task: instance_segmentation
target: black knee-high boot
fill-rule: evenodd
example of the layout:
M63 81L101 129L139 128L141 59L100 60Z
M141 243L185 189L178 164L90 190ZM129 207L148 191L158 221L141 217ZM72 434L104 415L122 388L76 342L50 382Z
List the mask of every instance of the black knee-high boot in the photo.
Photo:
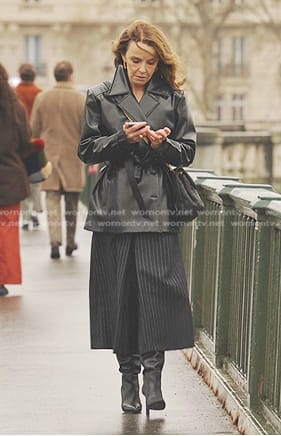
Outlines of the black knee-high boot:
M146 399L146 415L149 416L149 410L163 410L166 405L162 395L161 386L161 376L162 370L164 363L164 351L158 352L149 352L141 355L141 362L144 368L143 373L143 384L142 391Z
M126 413L141 413L142 407L139 395L139 388L138 375L141 369L140 356L136 354L129 355L125 356L117 354L117 358L119 363L119 370L122 374L121 397L121 406L122 410Z

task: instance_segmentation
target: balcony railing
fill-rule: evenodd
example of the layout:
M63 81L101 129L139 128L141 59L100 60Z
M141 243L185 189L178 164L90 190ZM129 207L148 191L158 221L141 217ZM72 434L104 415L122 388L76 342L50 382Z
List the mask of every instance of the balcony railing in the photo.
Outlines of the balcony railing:
M221 65L217 67L217 71L220 76L225 77L234 77L245 78L249 77L250 72L249 65L240 65L232 63L229 64Z

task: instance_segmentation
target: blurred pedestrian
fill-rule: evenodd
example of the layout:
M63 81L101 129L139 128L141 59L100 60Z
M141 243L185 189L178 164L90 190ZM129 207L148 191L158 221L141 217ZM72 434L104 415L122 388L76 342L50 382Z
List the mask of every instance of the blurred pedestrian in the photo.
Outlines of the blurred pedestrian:
M32 147L30 143L31 133L26 113L24 107L18 100L13 90L8 83L8 75L6 70L2 64L0 64L0 297L9 294L5 284L18 284L22 283L21 261L20 253L19 228L20 202L26 198L30 194L28 177L22 159L32 152Z
M86 164L105 163L91 196L85 228L93 232L90 269L90 301L91 347L95 349L112 349L116 354L122 376L121 405L123 411L129 413L139 413L142 408L139 395L138 375L143 367L143 384L142 391L146 399L146 411L165 409L161 388L161 374L164 363L165 351L193 347L192 318L183 262L178 239L178 230L169 211L163 173L167 170L167 164L188 166L192 163L195 153L196 133L179 76L178 59L172 50L166 37L160 29L143 21L135 21L124 30L113 46L116 70L112 81L102 82L88 90L84 122L78 154Z
M55 259L61 258L59 247L63 244L62 225L61 197L64 197L66 229L66 247L65 252L66 256L71 256L73 251L78 248L75 239L79 196L85 184L85 175L83 165L77 156L77 147L81 131L85 97L75 89L73 82L73 68L71 63L67 61L61 61L55 65L54 72L56 83L54 87L37 95L33 106L31 118L32 133L33 137L42 137L45 141L45 151L47 159L52 163L52 174L42 185L42 190L46 191L46 203L51 251L50 258Z
M23 104L27 112L29 120L30 118L32 109L35 98L37 94L43 91L43 89L39 87L34 83L36 75L34 67L31 64L25 63L20 65L19 69L19 73L21 81L15 88L15 92L17 96ZM38 228L40 224L39 222L38 213L42 212L41 191L41 183L31 183L30 186L31 195L21 203L22 219L22 230L29 230L29 223L31 222L34 228Z
M43 91L43 89L36 85L35 82L36 73L34 68L32 64L25 63L20 65L19 70L19 75L21 80L19 84L15 88L16 94L23 104L27 112L29 120L30 118L35 98L37 94Z

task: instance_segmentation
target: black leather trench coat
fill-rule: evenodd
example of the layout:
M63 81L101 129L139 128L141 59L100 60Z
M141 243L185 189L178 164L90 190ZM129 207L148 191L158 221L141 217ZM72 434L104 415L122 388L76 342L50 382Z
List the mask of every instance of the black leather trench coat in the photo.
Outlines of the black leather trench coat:
M170 216L167 205L167 194L163 185L163 168L167 163L175 166L182 165L187 166L191 164L195 154L196 132L184 93L174 90L156 74L151 79L140 102L135 99L132 93L123 67L119 66L116 71L112 82L103 82L89 89L87 95L82 132L78 152L80 159L87 164L106 163L101 171L93 192L90 198L88 215L86 220L85 229L92 231L121 233L128 232L168 232L177 230ZM170 127L171 133L158 150L154 150L142 140L138 143L128 143L123 130L123 124L127 121L126 112L136 121L146 121L154 131L164 127ZM134 176L138 187L145 204L146 212L140 209L129 183L128 174L125 164L128 160L132 163Z

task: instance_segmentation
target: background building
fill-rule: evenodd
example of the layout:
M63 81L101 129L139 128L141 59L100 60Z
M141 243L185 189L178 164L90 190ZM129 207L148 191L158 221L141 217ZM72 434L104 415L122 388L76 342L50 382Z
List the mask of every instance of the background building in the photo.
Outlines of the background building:
M226 174L234 174L251 181L272 181L277 175L272 175L273 166L281 164L281 155L279 138L281 115L281 0L110 0L106 2L98 0L0 0L0 61L4 64L12 78L16 78L20 62L29 62L35 65L37 72L37 81L44 89L53 85L53 68L56 62L63 59L69 60L74 64L76 85L83 90L100 81L110 79L114 70L111 44L127 23L136 18L144 18L160 26L169 36L182 60L187 77L186 89L196 123L199 127L201 143L205 145L212 143L214 150L205 147L197 165L210 167L210 156L214 159L219 152L214 169ZM253 172L249 177L248 167L252 168Z

